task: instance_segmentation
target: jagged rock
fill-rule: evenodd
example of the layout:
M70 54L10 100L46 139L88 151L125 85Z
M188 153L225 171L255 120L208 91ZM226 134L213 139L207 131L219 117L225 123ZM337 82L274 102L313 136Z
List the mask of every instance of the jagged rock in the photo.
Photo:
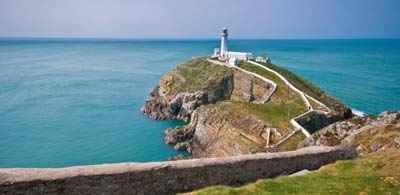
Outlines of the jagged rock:
M189 128L185 126L183 127L178 127L174 129L169 129L165 131L165 143L168 144L175 145L178 143L183 142L193 137L194 130L193 128Z
M225 102L215 105L203 106L197 109L189 125L183 127L179 127L173 130L166 131L166 143L174 145L176 149L182 149L186 148L194 157L218 157L253 153L265 150L266 139L265 139L263 134L271 125L266 122L255 115L235 113L229 110L234 104L230 102Z
M180 154L169 158L168 160L171 161L183 160L188 159L188 158Z
M185 142L178 142L174 147L174 149L179 150L186 150L187 148L187 143Z
M394 140L395 144L395 147L400 149L400 136L398 138L397 136Z
M299 143L299 148L304 147L317 145L324 146L331 146L343 144L348 144L357 146L357 150L361 153L376 152L383 148L392 147L392 146L396 147L400 139L396 138L400 135L400 112L383 112L378 117L370 116L362 117L358 116L348 120L334 123L316 132L306 139ZM392 133L395 137L391 137Z
M173 99L168 102L164 97L164 96L160 94L160 86L156 86L150 94L151 98L144 103L146 104L142 107L141 111L145 114L154 119L160 120L167 119L179 119L188 122L192 113L198 106L210 103L209 102L209 98L207 92L202 91L198 91L194 93L185 93L187 92L177 94Z
M260 103L262 102L265 95L266 94L271 90L272 90L272 84L264 81L258 78L239 71L235 71L234 74L234 78L233 80L234 86L231 97L231 100L237 101L241 101L252 102Z

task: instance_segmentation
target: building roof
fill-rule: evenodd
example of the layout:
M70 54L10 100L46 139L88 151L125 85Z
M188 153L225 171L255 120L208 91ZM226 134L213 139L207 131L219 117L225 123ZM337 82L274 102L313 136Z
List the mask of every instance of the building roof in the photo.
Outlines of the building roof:
M239 55L250 55L248 54L252 55L252 53L243 52L239 52L230 51L226 52L226 54Z

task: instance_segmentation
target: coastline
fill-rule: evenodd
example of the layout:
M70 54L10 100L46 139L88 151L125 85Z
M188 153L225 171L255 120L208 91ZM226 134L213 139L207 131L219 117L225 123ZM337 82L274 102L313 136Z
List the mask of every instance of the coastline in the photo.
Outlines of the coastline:
M0 44L0 49L6 56L2 73L10 73L9 80L3 85L2 102L3 113L1 121L2 129L8 129L13 131L2 131L4 146L0 152L3 156L2 167L54 167L111 162L139 161L143 162L166 159L176 154L174 149L162 143L164 129L175 126L167 121L162 122L149 120L137 111L150 90L162 74L170 70L177 64L199 54L206 53L215 45L215 41L176 43L170 40L168 49L159 44L143 41L127 41L123 44L111 42L94 44L68 43L63 42L44 44L39 49L37 43L26 43L22 41L18 44L4 45ZM360 47L354 48L354 41L350 40L337 42L333 40L297 41L238 41L232 38L231 42L238 48L247 48L257 54L268 53L280 65L316 83L324 89L349 105L370 114L376 115L385 110L395 110L399 107L394 101L398 95L392 79L378 79L380 78L397 78L396 59L392 56L398 53L393 41L360 41ZM26 64L15 58L19 47L23 47L27 55ZM16 70L24 72L31 79L22 79L7 67L15 63ZM141 52L147 53L156 52L164 55L154 55L149 58L139 55L137 45L142 46ZM64 54L74 48L78 55L69 55L70 63L65 63ZM42 144L54 152L43 154L40 149ZM92 136L97 136L101 143L90 141ZM43 52L52 58L33 58L40 56ZM60 107L60 102L70 102L66 107ZM138 151L134 149L142 147L154 149ZM12 148L15 155L9 155L7 148ZM7 101L10 96L17 98L11 103ZM63 141L61 136L72 138L67 142ZM55 80L61 71L66 75ZM342 49L335 49L337 45L349 52L343 53ZM22 147L15 140L20 140L26 146ZM57 90L57 86L65 87L63 91ZM84 153L79 149L82 145L86 148ZM66 65L72 65L78 71L71 71L72 67ZM354 77L359 71L365 74ZM382 58L386 59L385 66L382 65ZM65 96L69 93L77 94L73 96ZM78 130L86 133L81 136L74 136L82 134ZM384 90L378 86L388 86ZM102 62L119 62L106 64ZM372 75L379 73L378 78ZM76 155L70 155L69 151L73 152ZM23 86L22 89L13 85ZM363 56L359 51L361 46ZM108 90L111 86L116 89ZM93 85L94 81L100 85ZM36 113L43 113L39 117ZM141 144L141 140L148 140ZM149 50L150 45L154 50Z

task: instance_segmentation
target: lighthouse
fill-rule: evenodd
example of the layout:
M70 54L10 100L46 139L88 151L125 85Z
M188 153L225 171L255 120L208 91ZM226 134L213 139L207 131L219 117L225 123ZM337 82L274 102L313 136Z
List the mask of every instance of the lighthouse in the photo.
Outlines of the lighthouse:
M222 30L221 37L221 44L219 48L215 48L214 51L213 55L211 55L211 58L218 59L219 61L228 63L231 65L237 65L241 61L253 60L253 53L243 52L229 51L228 48L228 32L227 28L224 27Z
M221 37L222 35L221 40L220 55L220 56L224 56L228 51L227 40L228 42L227 38L228 40L228 32L227 28L224 27L222 30Z

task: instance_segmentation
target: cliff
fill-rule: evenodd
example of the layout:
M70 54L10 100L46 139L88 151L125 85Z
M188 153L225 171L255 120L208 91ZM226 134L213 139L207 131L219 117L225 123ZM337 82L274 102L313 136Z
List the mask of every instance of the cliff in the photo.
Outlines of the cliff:
M268 129L272 128L272 125L259 116L250 113L249 110L243 109L235 102L226 101L208 106L203 106L196 110L190 123L186 126L168 130L166 132L166 143L170 144L174 144L176 149L185 149L191 153L194 157L219 157L253 153L265 150L267 133Z
M191 153L193 157L218 157L254 153L264 151L270 146L275 144L292 133L293 128L289 120L307 111L307 107L298 93L288 89L281 79L270 73L253 70L251 64L241 64L239 68L229 67L213 63L204 58L196 58L178 66L161 78L159 84L150 92L150 97L145 103L142 109L143 113L154 119L160 120L167 119L179 119L190 123L181 127L166 130L165 142L172 145L177 149L186 150ZM335 117L335 120L315 119L307 120L307 124L319 123L318 128L349 117L344 113L350 111L345 105L335 100L336 107L330 107L334 110L327 118ZM247 73L246 68L260 76ZM323 97L328 96L319 90ZM336 109L338 104L341 109Z
M217 102L225 99L229 99L233 86L233 70L228 68L212 64L203 59L193 59L188 62L177 67L170 72L165 74L161 79L159 83L150 93L150 99L146 101L142 109L142 112L152 118L157 119L178 119L189 122L192 113L199 106Z

